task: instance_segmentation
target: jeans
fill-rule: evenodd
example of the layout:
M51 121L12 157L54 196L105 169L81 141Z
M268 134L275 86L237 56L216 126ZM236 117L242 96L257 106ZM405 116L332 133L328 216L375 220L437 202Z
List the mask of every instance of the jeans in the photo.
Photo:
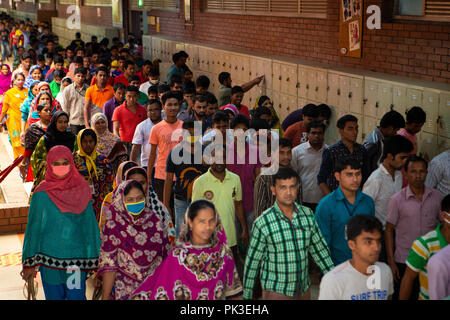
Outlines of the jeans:
M8 41L2 41L1 44L1 49L2 61L5 61L10 56L9 43Z
M175 220L175 225L176 235L178 238L181 228L181 227L184 222L186 210L187 210L190 204L190 202L181 200L174 198L174 202Z

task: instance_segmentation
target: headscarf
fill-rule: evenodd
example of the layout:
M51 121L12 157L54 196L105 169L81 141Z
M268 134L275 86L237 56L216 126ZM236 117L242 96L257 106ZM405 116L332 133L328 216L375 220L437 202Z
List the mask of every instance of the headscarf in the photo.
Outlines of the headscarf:
M94 130L90 129L84 129L80 131L79 132L77 136L77 141L78 149L77 154L85 159L86 163L87 170L90 178L92 178L91 174L91 170L93 170L97 179L98 179L97 168L95 162L99 154L97 151L97 148L98 140ZM86 133L91 132L96 136L96 144L91 154L87 154L83 149L82 147L82 143L81 143L83 135L86 131Z
M98 140L97 148L98 152L108 157L111 152L116 144L116 143L120 141L120 139L109 131L107 126L108 122L107 118L106 117L103 113L97 113L92 116L91 121L91 126L97 134ZM106 129L104 133L100 134L96 131L95 130L95 124L101 119L103 119L106 123Z
M220 106L220 110L226 111L227 110L231 110L229 111L233 112L234 116L238 115L239 113L238 109L236 108L237 107L231 104L229 104L221 107Z
M38 65L34 65L30 68L29 73L29 74L26 79L24 85L24 87L29 88L32 83L40 80L34 80L31 74L35 69L39 69L41 72L42 74L42 68Z
M47 168L45 178L45 180L40 183L34 192L46 191L53 203L63 212L68 212L78 214L82 213L86 208L92 198L90 188L87 182L80 174L75 166L71 150L64 146L59 145L51 148L47 156ZM70 170L67 176L62 179L54 174L52 168L52 162L62 158L67 159L70 164Z
M22 120L27 121L29 116L31 105L32 102L35 97L32 91L34 85L40 82L35 80L30 84L28 92L28 96L23 102L20 108L20 110L22 113Z
M37 112L37 107L40 95L44 92L48 93L50 96L51 100L52 112L52 117L58 111L62 110L60 103L54 98L50 90L45 90L47 91L39 92L39 93L33 100L30 105L30 109L28 119L28 125L30 125L40 120ZM37 89L39 90L44 86L49 86L48 82L42 81L37 85Z
M123 182L123 180L122 176L124 176L124 171L123 173L124 168L127 163L132 163L136 165L133 167L137 167L140 165L134 161L125 161L120 164L117 171L116 176L113 187L114 189L118 186Z
M63 111L57 111L53 116L47 129L44 139L45 145L48 152L53 146L59 145L63 145L72 150L74 149L75 141L76 137L71 131L67 130L63 132L58 131L56 124L59 117L66 116L69 120L69 117L67 113Z
M175 247L163 263L158 267L153 276L149 276L137 290L133 293L132 297L138 297L151 300L217 300L236 295L242 292L242 286L234 262L231 250L228 246L226 236L219 215L215 209L215 215L217 223L209 244L202 246L194 246L190 241L191 234L188 222L188 209L185 215L185 220Z
M4 66L7 66L9 70L8 74L6 75L0 72L0 94L3 94L11 88L11 84L12 74L10 66L7 64L1 64L0 68Z

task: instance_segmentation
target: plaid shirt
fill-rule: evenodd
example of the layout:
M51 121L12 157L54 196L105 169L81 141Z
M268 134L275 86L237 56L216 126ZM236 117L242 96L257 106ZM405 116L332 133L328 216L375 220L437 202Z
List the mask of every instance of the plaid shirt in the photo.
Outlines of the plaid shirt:
M292 221L285 217L276 203L255 220L244 270L244 299L252 299L253 289L258 271L260 271L261 285L264 290L277 292L284 295L293 297L297 294L306 292L310 285L308 273L308 253L310 253L324 274L334 267L328 247L318 227L311 210L296 203Z

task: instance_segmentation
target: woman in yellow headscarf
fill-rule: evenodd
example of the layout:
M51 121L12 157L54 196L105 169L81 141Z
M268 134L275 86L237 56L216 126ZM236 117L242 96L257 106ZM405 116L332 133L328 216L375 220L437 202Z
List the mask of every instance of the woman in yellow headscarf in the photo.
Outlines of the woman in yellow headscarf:
M266 107L270 109L272 114L271 129L275 129L278 130L278 133L280 137L283 135L283 130L281 126L281 123L276 111L275 111L272 100L267 96L263 95L256 100L254 108L250 111L251 115L255 109L262 106Z
M95 131L91 129L84 129L79 132L77 136L77 144L79 148L73 155L75 164L79 172L86 180L89 183L92 196L94 210L96 214L97 221L99 221L102 203L105 197L108 193L112 192L113 188L114 177L112 167L108 159L103 155L98 153L97 148L98 140Z
M7 114L8 116L6 123L10 140L12 146L15 159L22 155L25 150L20 141L21 125L21 114L20 107L23 101L27 98L28 94L28 89L24 87L25 77L22 73L18 73L14 76L13 83L13 87L7 91L6 91L3 102L3 106L0 117L0 123L2 123Z

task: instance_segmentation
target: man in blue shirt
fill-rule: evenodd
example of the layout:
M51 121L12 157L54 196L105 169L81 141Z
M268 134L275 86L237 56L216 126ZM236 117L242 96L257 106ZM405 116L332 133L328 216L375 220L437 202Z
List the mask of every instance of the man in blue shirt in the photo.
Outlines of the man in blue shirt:
M338 188L329 194L320 201L316 209L315 217L322 233L330 249L333 262L336 265L340 264L347 260L352 258L352 254L347 242L345 234L345 228L350 218L358 214L365 214L375 216L375 205L373 199L359 190L362 179L361 164L355 159L349 157L345 157L338 160L335 166L334 175L339 184Z
M174 54L173 54L172 58L174 65L172 65L172 66L167 74L167 83L170 83L171 81L172 76L176 75L183 79L184 75L184 72L182 67L185 65L186 59L178 52Z

